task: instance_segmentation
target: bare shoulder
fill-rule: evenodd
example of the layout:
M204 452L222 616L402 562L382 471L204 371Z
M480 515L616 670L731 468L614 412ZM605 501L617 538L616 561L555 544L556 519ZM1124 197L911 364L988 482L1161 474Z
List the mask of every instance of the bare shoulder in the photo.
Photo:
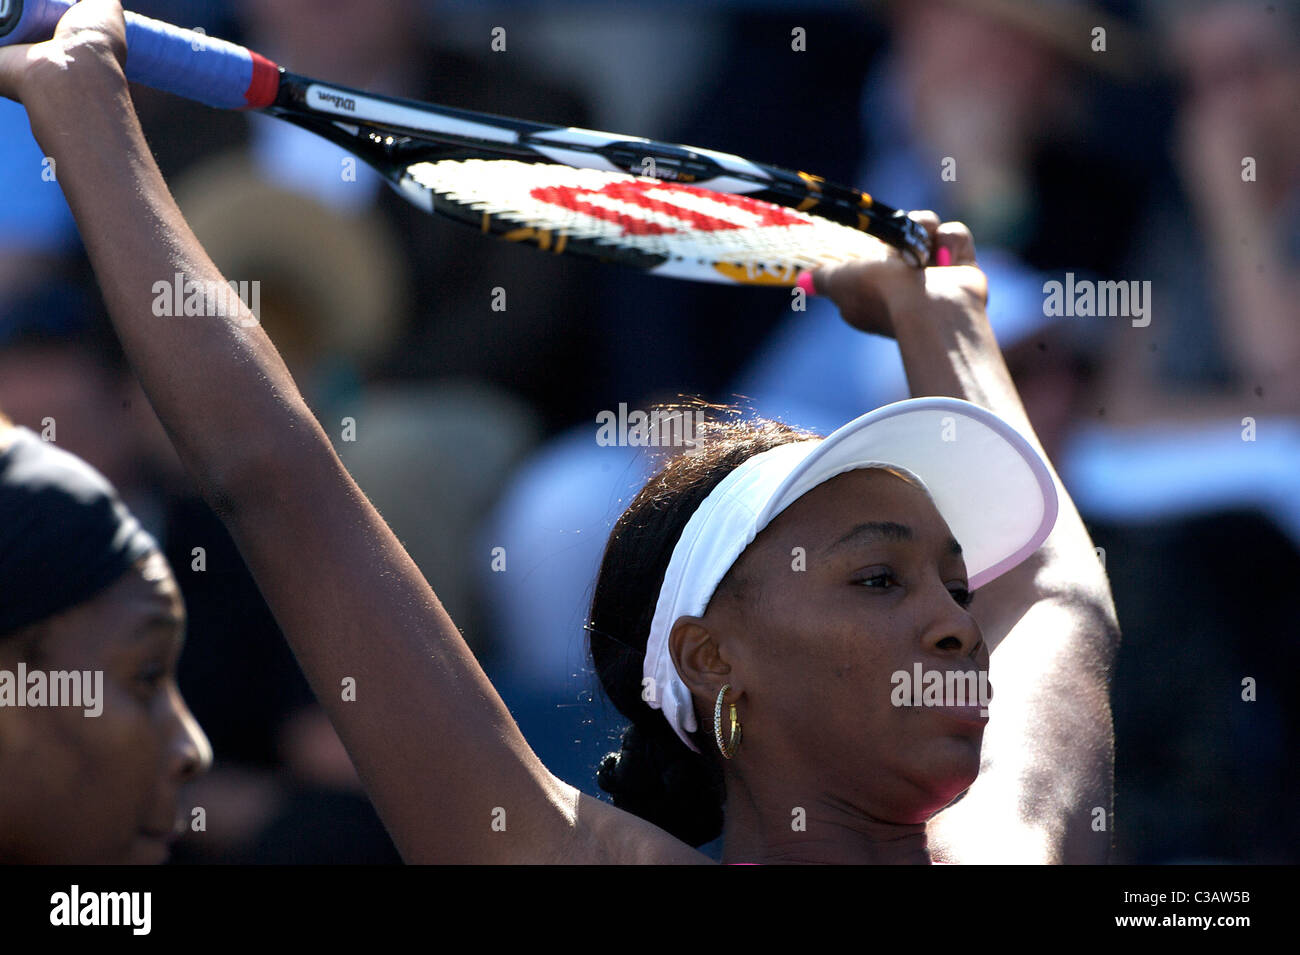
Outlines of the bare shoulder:
M589 795L573 789L575 812L574 827L578 844L573 847L577 850L570 857L553 860L557 862L582 862L606 864L715 864L714 860L649 822Z

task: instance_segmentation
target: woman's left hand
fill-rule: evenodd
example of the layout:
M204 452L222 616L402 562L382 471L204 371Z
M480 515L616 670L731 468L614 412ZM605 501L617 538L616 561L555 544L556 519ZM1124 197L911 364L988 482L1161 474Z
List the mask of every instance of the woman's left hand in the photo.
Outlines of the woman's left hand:
M0 47L0 95L24 103L38 138L44 122L75 123L76 117L66 115L58 93L71 83L78 83L79 92L87 89L81 81L107 79L113 86L124 82L122 69L126 56L126 36L124 18L119 0L83 0L70 7L60 20L51 39L43 42Z
M899 323L928 310L959 308L983 308L987 300L987 283L983 272L976 267L974 241L969 229L959 221L940 224L938 216L929 210L910 214L932 236L937 264L919 269L909 264L896 249L882 245L880 256L816 270L812 277L815 292L833 299L847 323L860 330L895 338Z

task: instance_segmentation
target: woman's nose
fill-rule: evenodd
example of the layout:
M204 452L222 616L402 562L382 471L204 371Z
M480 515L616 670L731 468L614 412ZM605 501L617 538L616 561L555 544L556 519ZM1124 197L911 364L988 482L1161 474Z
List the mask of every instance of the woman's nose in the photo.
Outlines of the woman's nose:
M975 657L984 646L980 627L974 617L958 604L946 587L941 586L936 596L932 619L924 637L925 649L941 651L961 658Z
M209 740L185 703L178 690L174 690L173 709L175 732L171 754L173 771L184 781L188 781L208 771L212 765L213 753Z

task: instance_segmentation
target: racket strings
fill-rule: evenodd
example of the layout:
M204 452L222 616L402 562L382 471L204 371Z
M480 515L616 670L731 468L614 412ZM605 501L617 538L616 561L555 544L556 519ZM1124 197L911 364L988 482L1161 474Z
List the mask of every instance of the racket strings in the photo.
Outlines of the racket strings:
M624 249L674 262L691 262L706 266L754 267L791 282L796 271L879 254L883 244L865 233L815 216L748 197L615 172L509 160L466 159L416 163L406 169L409 177L441 198L525 229L539 230L609 249Z

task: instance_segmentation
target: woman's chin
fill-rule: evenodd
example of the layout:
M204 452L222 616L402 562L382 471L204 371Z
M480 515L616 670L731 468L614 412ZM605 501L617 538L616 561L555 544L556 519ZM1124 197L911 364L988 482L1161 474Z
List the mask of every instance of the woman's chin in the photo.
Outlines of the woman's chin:
M936 812L949 804L970 787L978 777L980 766L980 746L978 740L970 741L957 740L943 746L943 751L929 767L931 771L926 774L928 784L926 788L931 795L934 805L930 812Z

